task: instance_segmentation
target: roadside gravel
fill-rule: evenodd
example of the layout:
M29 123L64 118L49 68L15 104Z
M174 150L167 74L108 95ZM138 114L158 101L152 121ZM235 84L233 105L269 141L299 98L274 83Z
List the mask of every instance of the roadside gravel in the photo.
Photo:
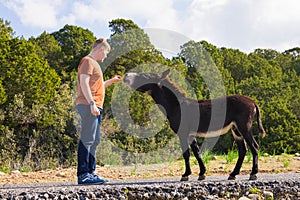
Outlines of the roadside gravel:
M209 176L203 181L197 181L197 177L192 177L190 181L180 183L178 178L160 178L114 181L101 185L88 185L82 186L75 183L54 183L32 184L10 184L0 185L0 199L20 200L47 199L59 199L63 200L76 199L125 199L181 199L185 200L192 199L281 199L289 199L296 200L300 199L300 173L285 174L259 174L258 181L248 181L249 176L237 176L237 180L233 181L228 181L226 176Z

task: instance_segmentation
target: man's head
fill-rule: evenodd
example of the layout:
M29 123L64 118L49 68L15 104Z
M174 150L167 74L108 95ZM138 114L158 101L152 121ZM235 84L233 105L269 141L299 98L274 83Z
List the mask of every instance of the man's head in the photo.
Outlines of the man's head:
M107 41L103 38L100 38L98 39L93 43L92 48L95 49L100 48L104 48L108 50L109 52L110 50L110 46Z
M94 42L92 46L92 50L91 53L94 58L98 61L102 61L106 58L108 53L109 53L111 48L109 44L105 39L101 38L99 39L98 39Z

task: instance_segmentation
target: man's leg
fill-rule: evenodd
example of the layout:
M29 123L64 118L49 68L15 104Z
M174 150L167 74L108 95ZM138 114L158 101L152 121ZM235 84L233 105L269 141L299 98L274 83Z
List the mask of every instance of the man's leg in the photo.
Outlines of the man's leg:
M92 115L90 111L90 106L88 105L78 105L77 108L79 113L81 117L81 126L80 139L78 147L78 161L77 176L83 175L84 174L89 173L89 164L90 154L91 148L94 142L95 138L98 121L97 117Z

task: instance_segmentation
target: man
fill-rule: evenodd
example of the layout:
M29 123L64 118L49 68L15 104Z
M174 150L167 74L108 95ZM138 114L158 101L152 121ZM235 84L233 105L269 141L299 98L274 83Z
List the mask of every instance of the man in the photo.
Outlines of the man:
M77 109L81 117L81 125L80 140L78 146L78 166L77 170L78 184L99 183L103 183L108 181L107 179L101 178L95 173L96 165L96 161L95 159L97 146L100 142L100 125L104 100L106 87L122 80L122 76L116 76L113 78L106 81L103 80L103 74L98 62L102 62L110 51L110 46L105 39L101 38L96 40L93 45L91 52L80 61L78 68L78 95L76 99L76 103Z

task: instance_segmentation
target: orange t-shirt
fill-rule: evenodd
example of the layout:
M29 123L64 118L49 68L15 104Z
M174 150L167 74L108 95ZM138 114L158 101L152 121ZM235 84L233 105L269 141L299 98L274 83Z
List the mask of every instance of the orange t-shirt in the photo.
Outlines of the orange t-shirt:
M101 69L100 66L97 61L88 56L85 56L80 62L78 68L78 94L76 100L76 105L81 104L89 104L89 103L85 98L82 91L80 84L80 78L79 78L81 74L86 74L90 75L90 79L89 84L93 98L97 107L103 108L105 93L105 89L104 85L103 74Z

